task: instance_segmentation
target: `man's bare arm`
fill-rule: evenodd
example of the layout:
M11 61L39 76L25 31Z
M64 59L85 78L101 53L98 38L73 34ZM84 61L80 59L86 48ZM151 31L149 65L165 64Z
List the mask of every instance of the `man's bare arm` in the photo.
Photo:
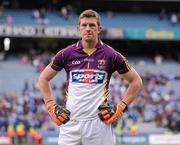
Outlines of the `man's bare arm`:
M129 83L129 85L126 91L122 100L124 102L128 105L133 101L138 94L139 91L142 87L142 80L138 74L133 67L132 67L130 71L122 75L124 79L126 79Z
M132 69L128 72L122 75L129 83L129 85L125 93L123 98L115 107L107 106L101 106L98 108L100 112L98 114L101 120L105 122L105 124L109 125L111 124L120 117L127 108L129 104L133 101L138 94L138 93L142 86L142 81L140 77L136 71L135 72L134 68L130 68Z
M54 101L54 98L50 84L50 79L51 81L53 77L55 77L58 72L59 71L55 71L54 68L53 70L49 64L43 71L40 75L38 82L40 90L43 96L44 101L47 107L48 107L48 105L51 100Z
M48 110L48 112L54 122L59 126L66 123L70 120L70 111L58 105L54 99L55 99L53 95L52 90L50 84L50 80L59 72L52 69L50 65L48 65L43 71L40 75L39 80L39 87L41 92L43 96L44 101Z

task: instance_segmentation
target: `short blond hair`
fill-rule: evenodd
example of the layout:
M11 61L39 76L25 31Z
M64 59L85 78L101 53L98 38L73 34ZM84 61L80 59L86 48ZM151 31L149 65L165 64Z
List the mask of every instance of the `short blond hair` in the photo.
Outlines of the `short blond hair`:
M96 18L97 19L97 23L99 27L101 24L101 18L99 14L95 11L91 9L88 9L84 11L80 14L79 19L79 25L80 23L80 19L85 18Z

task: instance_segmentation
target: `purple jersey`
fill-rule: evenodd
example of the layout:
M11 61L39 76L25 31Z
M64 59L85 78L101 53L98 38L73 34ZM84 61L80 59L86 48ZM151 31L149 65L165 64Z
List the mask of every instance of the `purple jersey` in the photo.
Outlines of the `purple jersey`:
M64 68L67 74L67 85L66 92L67 92L66 96L67 100L66 105L67 109L71 111L71 119L78 120L86 120L91 119L97 117L97 110L100 105L109 97L109 92L108 87L110 78L113 72L117 71L121 74L128 72L131 68L126 59L126 58L109 46L104 43L100 40L99 40L95 48L90 51L88 51L82 47L81 41L80 41L58 52L54 58L51 66L54 70L59 71Z

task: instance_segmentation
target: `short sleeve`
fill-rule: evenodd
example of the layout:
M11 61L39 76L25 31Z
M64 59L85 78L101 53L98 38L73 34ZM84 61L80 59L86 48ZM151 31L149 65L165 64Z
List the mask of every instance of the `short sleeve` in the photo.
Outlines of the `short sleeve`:
M59 51L55 56L52 61L50 65L51 65L51 68L57 71L60 71L64 66L64 61L63 50L61 51Z
M119 53L120 52L115 51L114 60L113 65L114 63L114 69L120 73L121 74L123 74L127 72L131 69L131 66L126 58L126 57Z

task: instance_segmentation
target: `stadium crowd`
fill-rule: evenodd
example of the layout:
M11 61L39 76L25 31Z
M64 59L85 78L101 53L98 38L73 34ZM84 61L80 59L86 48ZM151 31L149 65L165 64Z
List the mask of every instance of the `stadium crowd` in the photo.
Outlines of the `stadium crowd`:
M176 81L162 74L156 74L153 72L142 70L140 74L143 80L144 86L142 90L139 94L137 98L129 108L127 112L124 114L125 120L130 120L138 125L139 122L150 123L155 123L156 128L162 127L173 132L177 132L180 131L180 119L179 115L180 111L180 99L175 92L171 85L172 81ZM24 131L28 133L32 128L36 129L47 130L59 130L49 117L48 113L38 89L38 85L34 82L33 87L29 87L29 83L26 81L24 85L24 89L22 91L22 95L10 94L1 94L0 99L0 132L7 132L10 125L13 126L13 129L16 130L19 123L23 123L24 127ZM124 79L119 77L118 73L115 72L112 77L109 85L110 85L109 95L110 95L109 100L112 105L120 101L128 85ZM56 84L53 85L53 91L56 92L56 98L59 105L64 105L65 88L66 86L64 82L60 87ZM47 61L42 61L46 63L37 63L37 61L40 62L43 60L44 55L37 58L37 57L33 59L33 63L36 68L37 73L39 73L43 67L41 69L41 65L47 63ZM126 130L130 129L128 124L125 122L124 127Z

